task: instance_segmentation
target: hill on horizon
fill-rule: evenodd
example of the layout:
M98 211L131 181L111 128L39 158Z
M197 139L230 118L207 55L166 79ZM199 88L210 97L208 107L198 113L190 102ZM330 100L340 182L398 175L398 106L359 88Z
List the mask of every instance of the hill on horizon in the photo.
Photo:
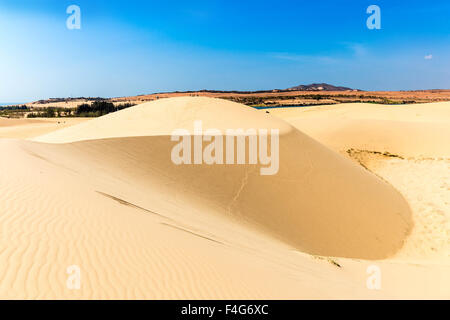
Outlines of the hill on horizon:
M358 89L353 89L348 87L336 86L325 83L318 83L320 84L312 83L314 84L304 85L300 85L289 88L286 90L299 91L362 91Z

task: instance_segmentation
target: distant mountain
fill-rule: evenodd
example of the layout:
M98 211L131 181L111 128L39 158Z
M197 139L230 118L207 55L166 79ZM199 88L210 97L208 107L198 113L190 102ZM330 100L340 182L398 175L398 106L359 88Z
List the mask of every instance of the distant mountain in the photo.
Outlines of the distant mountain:
M320 84L301 85L289 88L286 90L295 91L359 91L359 90L346 87L336 86L324 83L320 83Z

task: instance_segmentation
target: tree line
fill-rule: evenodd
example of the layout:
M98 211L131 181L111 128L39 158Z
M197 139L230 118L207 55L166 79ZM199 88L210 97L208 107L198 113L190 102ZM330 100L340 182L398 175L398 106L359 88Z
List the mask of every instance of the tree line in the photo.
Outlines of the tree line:
M66 117L98 117L127 108L134 106L135 104L130 103L115 105L113 103L105 101L95 101L91 104L86 103L78 105L76 109L56 107L49 107L45 108L41 111L36 112L32 112L27 115L27 118L43 118Z

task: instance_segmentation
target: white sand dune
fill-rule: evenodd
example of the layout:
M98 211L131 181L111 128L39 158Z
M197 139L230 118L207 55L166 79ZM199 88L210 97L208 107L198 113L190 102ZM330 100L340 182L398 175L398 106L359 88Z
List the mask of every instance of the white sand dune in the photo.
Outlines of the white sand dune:
M0 140L0 204L0 223L2 235L0 242L0 298L126 298L166 299L177 298L265 298L280 299L319 298L448 298L449 269L449 265L424 262L420 264L395 260L404 251L416 229L413 213L405 197L387 182L356 163L333 151L276 117L232 102L205 98L171 98L148 103L46 134L31 141L8 139ZM174 165L170 159L170 150L177 143L170 141L171 130L179 128L192 129L194 120L202 120L204 128L280 128L280 170L275 176L260 176L258 165ZM366 288L367 266L375 264L382 269L384 289L377 291ZM66 268L72 265L81 266L81 290L68 290ZM417 250L417 243L410 250Z
M343 155L349 155L368 169L389 182L404 195L412 209L415 226L405 246L396 257L404 259L431 259L446 265L450 265L450 102L394 106L387 106L368 104L343 104L335 106L324 106L308 108L286 108L271 110L271 114L278 116Z
M322 146L285 123L272 116L232 102L207 98L175 98L148 103L58 131L34 140L49 143L64 143L94 139L102 139L102 141L78 143L79 149L87 149L92 161L100 161L111 166L111 171L134 183L138 180L144 185L150 181L166 179L185 195L204 205L212 206L212 211L254 224L290 243L300 250L314 254L363 258L385 258L399 250L412 227L408 205L392 187L358 166ZM247 128L264 129L277 127L280 131L280 171L275 176L261 176L257 165L188 165L176 166L170 159L171 150L175 143L170 140L171 131L178 128L192 129L195 120L202 120L204 128L230 129ZM150 172L159 172L149 178ZM139 136L146 138L130 138Z
M0 138L13 138L28 139L70 126L86 121L86 119L80 118L65 118L61 119L57 118L39 119L15 119L1 118L0 116Z
M354 103L303 108L283 108L271 110L271 114L275 115L287 121L295 127L337 151L343 151L353 148L360 150L364 150L395 153L403 157L426 158L434 158L439 157L450 158L450 143L445 143L450 141L450 102L441 102L439 103L404 105L380 105L364 103Z

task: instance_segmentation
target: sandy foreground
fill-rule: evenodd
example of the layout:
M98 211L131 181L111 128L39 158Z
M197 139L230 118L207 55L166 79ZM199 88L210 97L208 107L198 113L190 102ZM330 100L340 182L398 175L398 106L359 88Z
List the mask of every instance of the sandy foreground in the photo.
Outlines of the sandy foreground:
M365 104L344 104L329 106L259 110L228 101L202 97L179 97L149 102L95 119L12 120L0 118L0 299L349 299L450 298L450 103L392 106ZM194 120L202 120L203 128L230 129L280 129L280 161L278 174L271 176L260 176L260 165L175 165L169 156L176 142L170 141L173 130L183 128L192 132ZM67 286L69 266L77 266L81 269L80 289ZM381 288L370 286L375 269L377 274Z

